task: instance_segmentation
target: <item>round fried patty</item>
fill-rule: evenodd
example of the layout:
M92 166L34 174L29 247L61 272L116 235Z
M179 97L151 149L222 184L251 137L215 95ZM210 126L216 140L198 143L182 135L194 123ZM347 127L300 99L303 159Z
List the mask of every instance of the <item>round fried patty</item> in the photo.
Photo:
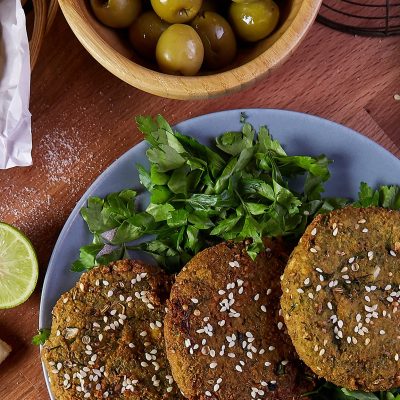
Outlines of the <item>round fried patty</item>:
M163 322L165 311L165 301L169 294L171 282L168 276L158 268L148 266L138 261L125 260L96 268L83 274L75 287L62 295L54 308L51 333L42 350L42 357L48 372L53 393L57 400L100 399L119 399L142 400L177 399L182 398L174 382L166 356L163 335Z
M400 212L377 208L348 208L317 216L307 229L291 256L282 279L283 296L281 303L289 333L300 357L319 375L336 384L353 390L378 391L400 386L400 316L399 309L400 287Z
M165 335L167 354L175 380L185 396L192 400L205 399L235 400L240 399L299 399L301 394L306 392L314 386L303 374L304 365L299 361L284 326L279 303L281 292L279 279L288 258L288 253L279 240L265 243L270 248L258 256L254 262L247 255L245 243L226 242L207 249L196 255L179 274L172 288L165 321Z

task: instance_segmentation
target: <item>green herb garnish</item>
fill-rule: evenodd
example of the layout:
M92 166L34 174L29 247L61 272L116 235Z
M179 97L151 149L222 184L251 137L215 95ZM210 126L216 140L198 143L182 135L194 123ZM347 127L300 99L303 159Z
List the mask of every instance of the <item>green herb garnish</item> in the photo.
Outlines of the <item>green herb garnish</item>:
M330 162L325 155L317 156L288 156L278 141L273 139L265 126L260 127L258 134L242 115L243 126L241 132L226 132L216 139L214 148L202 145L194 139L174 131L163 117L159 116L154 120L150 117L137 117L137 124L150 146L146 153L151 168L137 166L141 183L150 194L150 202L145 210L138 210L135 206L137 192L129 190L111 194L104 199L91 197L81 213L94 237L93 243L81 248L79 259L71 266L75 272L89 269L96 265L129 256L128 250L139 250L150 254L169 271L177 271L197 252L218 242L231 239L240 240L249 239L247 250L250 257L254 259L264 248L262 238L266 236L301 235L309 222L317 213L343 207L348 201L338 198L322 199L323 185L330 176L328 166ZM296 180L299 190L294 190L290 183Z
M368 393L360 391L350 391L344 388L340 388L331 383L327 382L318 387L317 389L312 392L302 395L309 398L313 400L400 400L400 389L394 389L387 391L383 391L372 393Z
M32 339L32 344L39 346L39 345L43 345L50 335L50 329L45 328L43 329L39 329L37 335L35 335Z

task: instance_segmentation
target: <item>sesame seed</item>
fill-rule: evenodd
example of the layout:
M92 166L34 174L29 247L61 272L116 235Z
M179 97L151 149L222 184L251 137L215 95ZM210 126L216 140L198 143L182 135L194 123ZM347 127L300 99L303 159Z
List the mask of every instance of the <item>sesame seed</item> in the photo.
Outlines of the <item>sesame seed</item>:
M315 296L311 293L308 293L308 297L311 299L315 298L313 297Z
M282 322L278 322L277 325L277 326L280 331L283 327L283 323Z
M306 278L304 281L304 285L309 285L310 281L310 278Z
M316 288L316 290L318 293L321 289L322 287L319 283Z
M316 268L316 271L320 273L323 273L323 270L320 268Z
M350 264L354 262L355 258L356 257L352 257L348 259L348 263Z
M195 304L197 304L199 302L197 298L192 298L191 301Z
M396 360L394 361L399 361L399 355L397 352L394 358Z
M235 368L238 372L242 372L242 367L240 365L236 365Z
M311 247L310 250L310 252L315 253L317 253L317 250L313 247Z
M275 350L275 347L274 346L270 346L269 345L268 350L271 351Z
M338 233L338 228L336 227L333 231L332 235L333 233L333 237L334 235L336 237Z
M395 251L391 250L390 251L390 255L394 257L396 257L396 255Z
M317 232L317 230L315 227L313 230L312 228L311 235L314 236L315 236Z
M209 367L212 369L215 369L217 367L217 363L215 362L211 362L213 363L210 363Z
M299 294L303 294L304 292L304 290L300 288L298 288L297 291Z
M271 363L267 361L263 364L267 367L268 367L272 364Z
M359 264L357 263L353 263L351 266L352 271L356 272L357 271L359 270Z
M113 296L113 292L111 289L109 292L108 290L107 296L109 297Z
M327 306L329 310L333 310L333 307L331 302L329 302L328 301Z
M263 312L266 313L267 311L266 306L265 305L261 305L261 307L260 307Z
M322 348L319 353L320 356L323 356L325 354L325 350L326 349Z
M385 335L386 332L383 330L381 330L379 331L380 335Z
M363 228L365 229L362 229L363 234L364 233L368 233L368 229L367 228Z

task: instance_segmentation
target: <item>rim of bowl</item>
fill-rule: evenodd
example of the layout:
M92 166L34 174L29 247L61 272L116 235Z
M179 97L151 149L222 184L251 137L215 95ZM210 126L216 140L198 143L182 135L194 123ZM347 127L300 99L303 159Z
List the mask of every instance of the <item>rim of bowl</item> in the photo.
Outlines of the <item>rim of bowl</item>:
M74 5L80 1L85 8L84 0L59 0L60 7L72 31L87 51L105 68L114 75L132 86L144 91L158 96L183 100L205 99L231 93L242 89L253 84L267 75L271 70L287 60L300 43L312 25L319 10L322 0L303 0L297 13L288 27L276 41L262 53L248 62L229 70L208 75L190 76L179 76L165 74L145 67L130 60L112 47L99 35L92 25L87 23L84 17Z

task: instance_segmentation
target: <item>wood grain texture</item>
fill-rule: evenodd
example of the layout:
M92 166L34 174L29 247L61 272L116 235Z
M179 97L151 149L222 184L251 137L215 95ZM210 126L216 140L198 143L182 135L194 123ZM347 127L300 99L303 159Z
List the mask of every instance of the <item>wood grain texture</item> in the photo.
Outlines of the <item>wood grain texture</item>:
M232 92L255 83L264 77L289 57L297 47L310 28L317 13L322 0L287 0L284 20L274 34L239 52L235 60L228 70L213 74L189 77L168 75L156 71L154 66L149 66L134 53L131 47L115 30L107 28L96 20L88 6L88 2L81 0L59 0L60 6L73 31L86 49L107 69L122 80L136 87L156 95L176 99L201 99L213 97Z
M41 286L51 252L61 228L73 207L90 184L109 164L143 138L132 123L135 115L163 113L172 124L199 115L224 109L256 107L283 108L315 114L344 124L363 133L385 147L396 155L400 156L398 113L391 112L398 104L392 94L399 93L400 37L378 39L355 37L332 31L318 24L314 25L306 39L287 62L255 86L233 95L217 99L185 102L156 97L133 88L112 75L101 66L84 50L59 13L45 43L32 77L31 110L33 117L33 167L0 171L0 219L18 226L31 238L37 250L40 263L40 280L34 295L24 304L12 310L0 311L0 337L10 343L14 349L11 355L0 367L0 400L48 400L41 368L38 349L29 343L37 328ZM398 183L398 177L392 179Z

